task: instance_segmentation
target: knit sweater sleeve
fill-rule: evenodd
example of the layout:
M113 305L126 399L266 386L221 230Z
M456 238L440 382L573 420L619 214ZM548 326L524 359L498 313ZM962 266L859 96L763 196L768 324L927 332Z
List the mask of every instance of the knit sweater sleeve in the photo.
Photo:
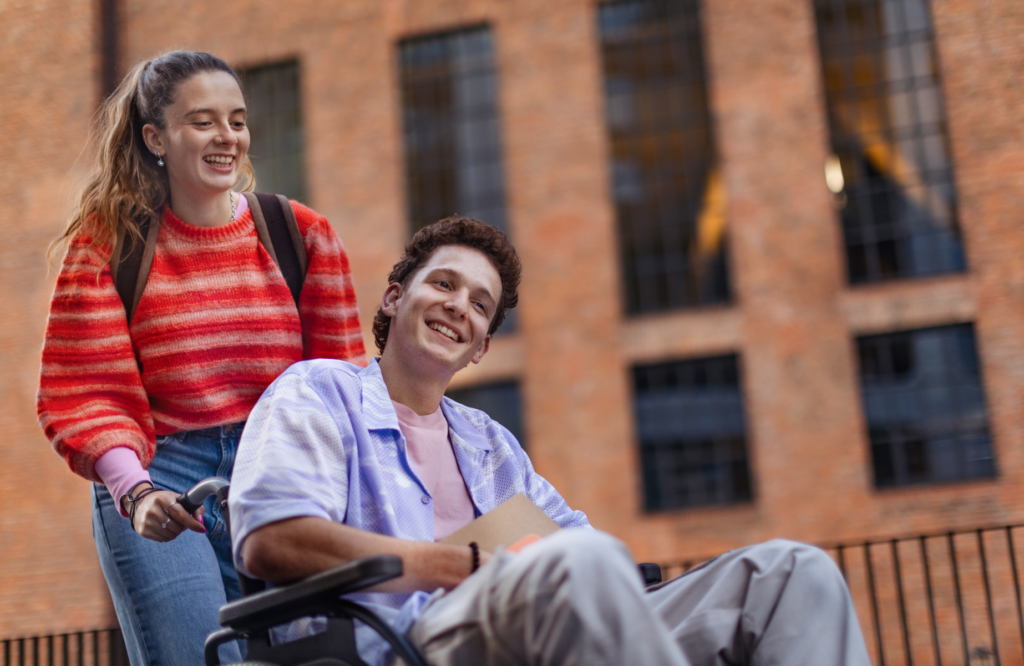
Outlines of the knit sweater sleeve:
M90 480L102 482L95 470L95 461L110 449L118 446L130 448L137 454L143 466L147 468L155 449L154 424L130 337L124 309L114 286L107 258L109 247L93 244L87 236L79 236L70 243L52 297L43 346L37 409L39 423L58 454L64 458L72 471Z
M303 359L330 358L366 365L367 361L349 261L340 239L325 218L299 203L291 202L300 231L303 236L308 259L308 267L300 298L299 310L303 333Z

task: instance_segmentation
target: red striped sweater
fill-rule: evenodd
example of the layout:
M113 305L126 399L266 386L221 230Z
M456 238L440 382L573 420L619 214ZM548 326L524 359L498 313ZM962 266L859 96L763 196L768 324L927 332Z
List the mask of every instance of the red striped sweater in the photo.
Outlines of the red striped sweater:
M333 358L365 363L365 352L348 260L341 242L325 218L296 202L292 204L309 260L298 311L280 271L258 239L250 211L225 226L204 229L186 224L165 208L149 279L129 331L124 309L112 280L109 264L102 265L111 250L80 235L69 244L52 299L43 349L37 412L43 431L74 472L96 482L95 461L109 449L124 445L134 450L147 468L155 451L155 436L245 420L265 388L292 363L309 358Z

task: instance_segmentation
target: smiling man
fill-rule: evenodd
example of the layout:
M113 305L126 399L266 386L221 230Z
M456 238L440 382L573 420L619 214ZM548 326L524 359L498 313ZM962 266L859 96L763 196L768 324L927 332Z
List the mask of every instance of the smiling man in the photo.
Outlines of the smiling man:
M364 368L333 360L304 361L291 367L268 388L249 418L234 470L230 503L236 566L252 576L277 583L295 580L355 559L380 554L400 555L405 575L359 597L415 643L433 665L679 665L705 663L869 664L846 585L830 559L817 549L781 540L732 552L654 591L645 592L628 550L618 540L592 529L583 513L571 510L553 487L536 473L514 436L486 415L443 397L455 372L484 358L492 335L516 301L521 269L516 252L503 233L479 221L454 215L418 232L393 270L373 326L380 357ZM519 552L486 553L436 542L518 493L524 493L565 529ZM361 657L372 666L388 663L387 644L363 627L356 636Z

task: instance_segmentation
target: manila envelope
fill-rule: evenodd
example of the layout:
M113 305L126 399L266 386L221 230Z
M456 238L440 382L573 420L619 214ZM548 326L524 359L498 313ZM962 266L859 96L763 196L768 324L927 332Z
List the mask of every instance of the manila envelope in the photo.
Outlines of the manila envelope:
M514 544L525 536L532 534L543 537L559 530L561 528L530 500L524 494L520 493L507 500L489 512L480 516L462 528L441 541L441 543L456 545L466 545L475 541L481 550L494 553L498 546L506 547Z

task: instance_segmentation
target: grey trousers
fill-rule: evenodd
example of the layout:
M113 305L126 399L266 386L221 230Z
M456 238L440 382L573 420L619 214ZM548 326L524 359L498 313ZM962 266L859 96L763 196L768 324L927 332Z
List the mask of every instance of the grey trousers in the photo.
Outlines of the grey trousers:
M729 552L651 591L645 591L633 560L623 543L605 534L588 530L567 530L551 536L517 554L501 553L453 591L431 600L408 634L432 666L630 666L755 664L759 665L870 666L869 658L845 582L829 556L812 546L780 540Z

